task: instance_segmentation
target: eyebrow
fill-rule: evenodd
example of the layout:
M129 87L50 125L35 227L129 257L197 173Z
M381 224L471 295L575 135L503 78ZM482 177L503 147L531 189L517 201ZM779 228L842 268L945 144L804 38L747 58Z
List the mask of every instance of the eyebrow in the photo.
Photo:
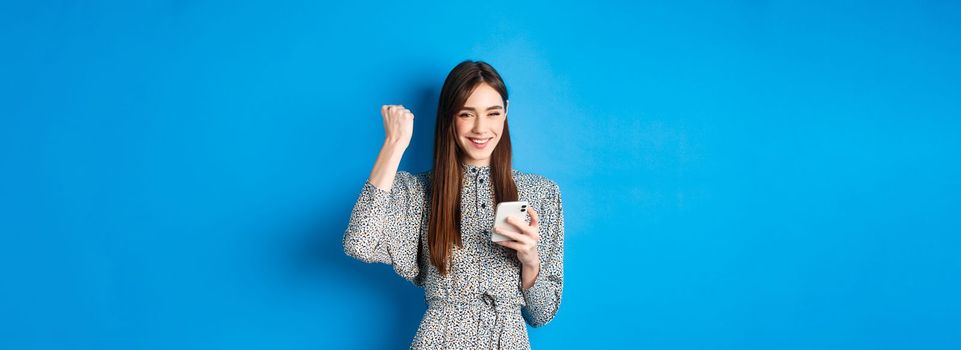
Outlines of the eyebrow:
M503 110L503 106L497 105L493 106L491 106L486 109L487 111L499 109ZM478 110L472 107L468 107L464 106L466 107L461 108L461 110L468 110L475 111Z

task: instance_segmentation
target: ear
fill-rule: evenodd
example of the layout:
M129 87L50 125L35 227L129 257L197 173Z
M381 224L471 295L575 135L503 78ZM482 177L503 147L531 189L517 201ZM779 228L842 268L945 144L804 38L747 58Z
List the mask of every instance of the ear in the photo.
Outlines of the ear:
M509 100L505 100L505 104L504 109L505 118L506 118L508 111L509 104Z

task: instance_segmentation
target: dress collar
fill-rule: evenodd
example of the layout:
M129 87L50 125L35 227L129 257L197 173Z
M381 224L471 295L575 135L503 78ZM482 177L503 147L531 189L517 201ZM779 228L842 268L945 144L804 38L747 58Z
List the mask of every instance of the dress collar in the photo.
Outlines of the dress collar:
M464 173L470 175L474 175L480 173L489 173L490 169L489 165L482 166L478 166L465 163L461 163L464 169Z

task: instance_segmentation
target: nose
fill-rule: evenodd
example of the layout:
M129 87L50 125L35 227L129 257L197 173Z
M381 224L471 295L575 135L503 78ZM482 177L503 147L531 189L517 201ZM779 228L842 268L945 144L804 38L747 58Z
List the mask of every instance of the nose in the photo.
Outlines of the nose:
M472 130L471 131L476 134L481 134L485 128L487 122L485 117L483 116L479 116L475 118Z

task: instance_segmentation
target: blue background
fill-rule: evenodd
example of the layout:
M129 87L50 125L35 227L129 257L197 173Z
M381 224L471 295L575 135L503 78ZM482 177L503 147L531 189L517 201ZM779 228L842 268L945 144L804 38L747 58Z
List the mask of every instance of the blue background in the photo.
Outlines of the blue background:
M957 158L961 145L961 5L948 1L795 1L673 2L669 5L560 2L523 3L488 1L442 4L245 1L3 1L0 12L0 349L406 348L425 309L421 291L382 265L367 265L344 256L340 242L350 211L382 143L381 103L406 104L416 113L414 140L403 161L402 170L428 170L437 95L447 71L462 59L485 59L502 72L512 93L510 117L517 169L545 175L559 183L564 197L566 228L566 285L561 310L548 326L529 330L536 348L603 346L655 349L961 349L961 169Z

